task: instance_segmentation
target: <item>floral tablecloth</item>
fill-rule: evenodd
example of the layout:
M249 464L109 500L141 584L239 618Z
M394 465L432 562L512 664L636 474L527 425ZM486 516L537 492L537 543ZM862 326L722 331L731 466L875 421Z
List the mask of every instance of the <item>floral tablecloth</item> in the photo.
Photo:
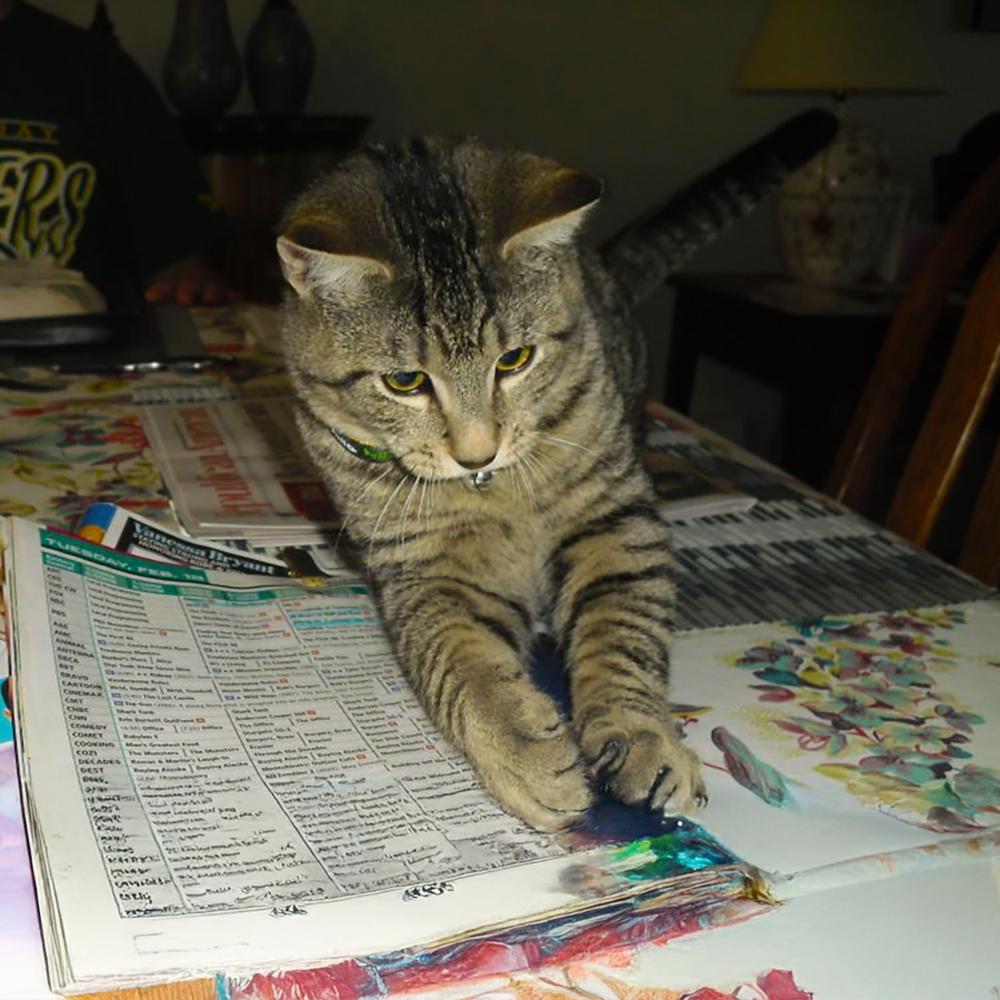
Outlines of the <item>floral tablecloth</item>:
M283 386L284 380L278 360L249 347L234 309L197 309L192 312L209 353L239 361L217 372L184 375L168 372L117 377L61 375L41 368L9 369L0 380L0 513L32 518L63 529L70 529L87 505L99 499L120 502L142 513L176 527L163 481L152 459L139 417L140 398L153 399L157 390L201 391L215 387L254 392Z
M754 862L804 867L828 863L845 841L887 850L992 828L1000 817L1000 608L985 588L808 495L797 498L786 480L717 441L697 445L688 421L658 410L662 440L719 475L736 474L760 499L755 510L676 526L679 584L690 627L678 637L674 657L676 713L690 743L704 760L712 798L704 822L725 831L735 849ZM193 392L279 390L286 384L277 359L248 345L237 313L224 309L193 311L209 351L240 362L209 374L73 379L38 370L7 371L0 380L0 513L30 517L67 530L94 500L115 500L171 525L176 522L140 423L139 410L159 390L178 387ZM820 999L859 996L836 988L839 955L805 933L797 945L771 955L758 946L740 968L716 975L709 955L685 966L682 940L668 944L660 973L628 970L636 943L622 942L612 965L587 963L510 976L455 995L508 1000L554 1000L558 997L713 1000L803 1000L816 979ZM0 723L0 937L6 962L0 997L46 996L11 748ZM205 987L230 1000L261 1000L291 995L269 977ZM878 966L878 943L872 942L870 996L892 996L899 977ZM1000 928L994 894L977 902L976 928ZM960 926L938 936L958 954L969 935ZM726 931L735 942L773 919L770 915ZM894 947L912 928L913 911L896 930L878 929ZM311 993L301 980L294 995L354 996L343 982L333 992ZM962 973L978 985L990 979L975 966L975 952ZM769 601L794 613L761 614ZM803 979L796 955L811 972Z

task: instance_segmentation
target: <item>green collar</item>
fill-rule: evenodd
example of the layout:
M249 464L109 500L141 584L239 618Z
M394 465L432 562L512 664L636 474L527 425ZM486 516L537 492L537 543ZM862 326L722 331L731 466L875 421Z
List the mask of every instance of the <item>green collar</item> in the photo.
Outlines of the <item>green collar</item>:
M370 462L381 463L390 461L394 459L393 453L375 446L357 441L331 428L331 432L335 439L349 452L356 457Z

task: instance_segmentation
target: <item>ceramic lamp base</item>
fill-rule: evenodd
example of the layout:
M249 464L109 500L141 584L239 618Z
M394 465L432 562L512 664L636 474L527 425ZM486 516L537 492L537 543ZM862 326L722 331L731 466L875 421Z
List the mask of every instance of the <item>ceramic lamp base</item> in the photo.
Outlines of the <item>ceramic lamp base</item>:
M878 268L896 198L890 181L884 144L878 134L868 126L842 118L840 130L829 147L789 177L777 197L777 221L786 267L800 279L826 285L842 285L856 283L872 275Z

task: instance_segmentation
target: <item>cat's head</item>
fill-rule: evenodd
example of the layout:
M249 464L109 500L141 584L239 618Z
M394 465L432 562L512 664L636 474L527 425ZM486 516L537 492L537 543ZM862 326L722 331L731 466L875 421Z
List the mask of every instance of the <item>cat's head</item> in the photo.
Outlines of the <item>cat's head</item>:
M302 195L287 211L278 245L285 276L292 289L284 310L286 355L300 395L312 415L332 431L391 451L410 472L429 479L458 478L473 469L500 469L517 461L547 425L563 388L596 362L594 338L586 335L589 316L574 240L582 220L600 196L600 182L539 156L490 150L476 141L413 140L394 148L373 147L352 157Z

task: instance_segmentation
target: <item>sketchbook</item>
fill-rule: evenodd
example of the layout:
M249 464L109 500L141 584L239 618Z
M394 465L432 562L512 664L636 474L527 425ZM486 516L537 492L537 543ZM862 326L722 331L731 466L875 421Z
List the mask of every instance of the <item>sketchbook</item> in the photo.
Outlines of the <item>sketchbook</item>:
M561 836L540 834L504 813L481 791L468 763L439 737L409 692L376 617L371 595L359 580L329 580L314 589L288 578L235 574L144 559L11 518L5 580L12 649L15 731L23 802L50 983L58 992L81 993L228 973L323 966L354 956L443 946L468 936L572 918L578 929L617 910L745 898L754 875L738 859L690 821L646 817L644 830L619 823L609 835L596 824Z

